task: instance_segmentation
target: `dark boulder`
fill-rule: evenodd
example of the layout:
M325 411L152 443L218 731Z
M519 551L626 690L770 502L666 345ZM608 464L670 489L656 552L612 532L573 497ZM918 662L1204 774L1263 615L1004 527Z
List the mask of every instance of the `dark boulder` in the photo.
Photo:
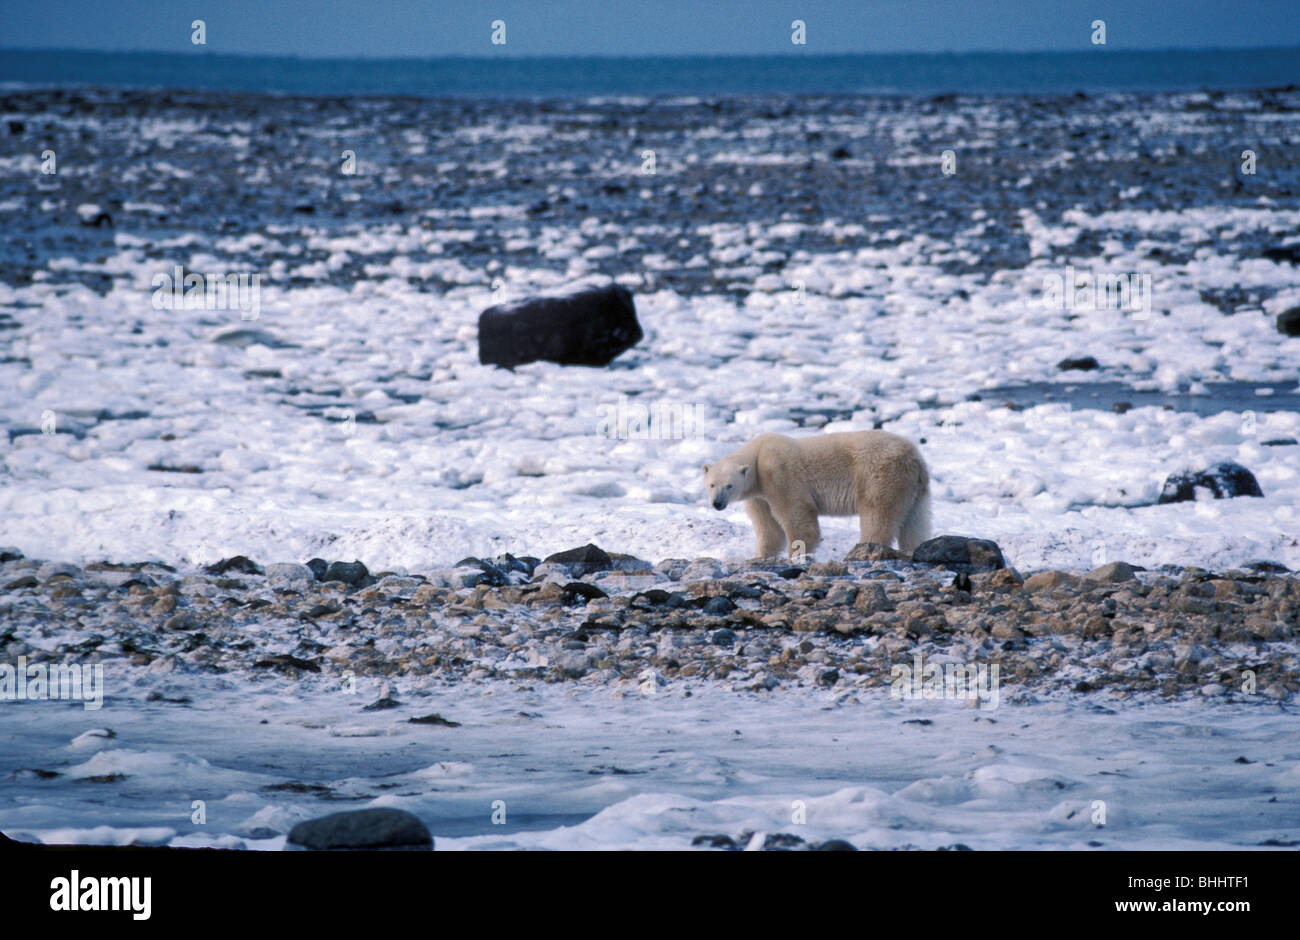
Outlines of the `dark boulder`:
M1157 502L1161 504L1185 501L1193 501L1197 498L1196 491L1200 489L1209 492L1214 499L1229 498L1240 496L1263 497L1263 493L1255 477L1248 469L1234 462L1222 462L1204 471L1187 471L1171 474L1165 480Z
M913 561L943 567L955 572L967 574L993 571L1007 567L1001 551L995 541L949 535L934 537L918 546L913 553Z
M1099 369L1099 363L1092 355L1078 358L1066 358L1057 363L1058 370L1066 371L1070 370L1083 371L1089 371Z
M1288 336L1300 336L1300 307L1295 307L1281 313L1277 316L1276 323L1276 327L1279 333Z
M1288 244L1271 246L1263 250L1261 257L1280 263L1300 264L1300 242Z
M705 614L713 616L725 616L731 613L735 610L735 605L729 598L719 595L711 598L704 604L702 609Z
M433 849L433 838L422 822L408 811L385 808L374 808L337 813L300 823L292 828L288 838L289 843L317 850L340 849L381 849L386 848Z
M220 575L232 570L242 573L259 575L263 574L263 568L243 555L238 555L220 561L209 566L205 570L208 574Z
M573 575L578 576L612 569L612 560L608 554L592 543L584 546L555 553L545 558L543 563L564 565Z
M637 319L632 294L622 286L613 285L561 298L533 298L513 304L494 306L484 311L479 317L479 357L481 363L512 369L521 364L542 360L567 365L604 366L643 338L643 331Z
M319 580L327 582L338 581L350 585L356 585L363 581L369 573L365 565L359 561L349 562L332 562Z

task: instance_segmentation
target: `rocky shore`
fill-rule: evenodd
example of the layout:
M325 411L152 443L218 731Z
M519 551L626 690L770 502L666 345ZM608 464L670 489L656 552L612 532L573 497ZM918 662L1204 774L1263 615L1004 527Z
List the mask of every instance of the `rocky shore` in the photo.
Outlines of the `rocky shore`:
M768 694L799 685L850 695L890 685L898 665L953 663L997 669L1003 700L1032 701L1038 695L1066 692L1103 698L1205 696L1231 700L1288 701L1300 690L1300 576L1268 561L1218 573L1192 567L1149 571L1116 561L1082 574L1046 570L1024 576L1007 566L993 543L947 536L918 548L916 561L884 546L861 544L844 560L798 565L771 559L728 564L711 558L646 561L589 545L542 560L527 557L469 558L452 568L422 575L368 570L360 561L262 565L241 556L188 572L158 563L73 565L28 559L15 550L0 551L0 645L4 661L104 663L158 672L308 675L444 681L450 683L573 683L636 695L682 680Z

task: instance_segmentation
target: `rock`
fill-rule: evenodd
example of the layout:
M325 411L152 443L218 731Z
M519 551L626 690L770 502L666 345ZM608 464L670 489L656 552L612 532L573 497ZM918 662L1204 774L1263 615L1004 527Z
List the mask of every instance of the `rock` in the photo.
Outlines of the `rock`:
M206 573L217 575L233 570L242 573L260 575L264 573L263 568L245 556L238 555L230 558L224 559L205 568Z
M806 841L799 836L788 833L773 833L766 836L762 845L762 851L795 851L804 850L808 847Z
M1035 574L1026 579L1023 586L1028 591L1032 592L1062 588L1072 588L1079 584L1079 577L1069 573L1057 570L1050 570Z
M847 568L844 563L835 561L830 561L826 562L813 563L808 566L808 574L813 577L820 578L828 578L839 577L847 574Z
M301 586L309 584L316 579L315 573L306 565L291 563L273 563L267 565L265 569L265 575L269 581L286 583Z
M541 560L531 556L524 556L519 558L507 553L492 559L492 564L498 569L506 573L522 573L529 578Z
M418 818L406 811L387 808L372 808L338 813L300 823L293 827L288 837L290 843L317 850L344 849L433 849L434 841L428 830Z
M283 342L265 330L241 328L221 332L212 337L211 342L216 344L241 348L246 348L253 345L261 345L271 349L286 348L291 348L291 344Z
M1277 438L1261 442L1263 446L1296 446L1299 442L1294 438Z
M842 145L835 148L830 154L831 159L840 160L849 159L852 155L851 151L846 147Z
M81 225L89 227L113 227L113 222L110 214L94 204L83 204L78 207L77 211Z
M992 571L1005 567L1005 562L999 546L990 540L948 535L933 538L919 545L913 553L913 561L942 567L967 574Z
M857 851L856 847L844 840L836 839L832 839L821 843L816 846L814 851Z
M1115 561L1103 565L1090 571L1083 576L1083 581L1101 583L1118 583L1135 579L1134 568L1123 561Z
M593 544L589 543L584 546L552 554L543 560L543 564L556 564L565 566L572 574L579 577L588 574L612 569L612 560L608 554Z
M1120 581L1133 581L1135 568L1126 562L1109 562L1098 568L1094 568L1082 577L1084 581L1100 582L1100 584L1116 584Z
M502 587L509 584L510 580L506 572L492 562L474 557L468 557L456 563L455 568L473 567L477 568L481 576L472 579L462 578L462 585L468 587L483 583L496 587Z
M322 580L324 575L329 567L329 563L323 559L319 558L312 558L304 564L311 572L316 580Z
M364 564L359 561L349 562L335 562L330 564L320 579L325 582L337 581L350 585L357 585L368 576L369 572Z
M565 651L555 658L555 666L565 678L581 678L590 670L590 656L584 651Z
M38 586L39 582L37 578L31 575L27 575L13 580L4 585L4 590L8 591L34 587Z
M893 560L911 560L911 556L906 553L882 544L871 542L861 542L856 544L845 557L845 562L859 561L875 562Z
M722 596L716 596L709 599L703 608L703 612L708 615L715 616L726 616L735 610L735 605L729 598Z
M1090 356L1078 358L1066 358L1058 362L1056 366L1058 370L1067 371L1067 370L1088 371L1094 370L1099 368L1099 363L1094 357Z
M1284 574L1289 570L1286 566L1274 561L1266 560L1248 562L1245 567L1251 570L1265 573Z
M741 849L732 838L724 834L708 834L695 836L692 841L692 846L703 846L709 848L714 848L732 851Z
M0 563L18 560L20 560L24 557L23 553L16 548L15 547L0 547Z
M733 630L725 629L721 629L714 632L711 637L711 643L716 646L730 648L734 647L737 639L736 635Z
M1221 462L1208 470L1198 472L1186 471L1169 475L1164 482L1157 503L1161 504L1184 501L1195 501L1197 489L1209 492L1216 499L1243 496L1260 497L1264 496L1252 472L1235 462Z
M1015 569L1005 567L995 571L988 581L989 587L996 591L1003 591L1012 590L1023 585L1023 580Z
M855 585L844 583L835 583L828 589L824 598L824 604L829 607L846 607L854 605L860 589Z
M1277 316L1276 327L1279 333L1289 336L1300 336L1300 307L1295 307L1281 313Z
M894 606L881 585L869 582L860 585L854 601L854 607L857 612L867 614L893 610Z
M607 593L595 585L581 581L574 581L564 584L563 589L566 596L565 600L571 602L579 598L588 601L609 597Z
M637 318L631 293L622 286L613 285L561 298L533 298L515 304L495 306L484 311L479 317L479 357L481 363L512 369L519 365L540 360L567 365L604 366L642 339L643 333Z
M1300 264L1300 242L1271 246L1264 249L1261 254L1263 258L1280 263Z

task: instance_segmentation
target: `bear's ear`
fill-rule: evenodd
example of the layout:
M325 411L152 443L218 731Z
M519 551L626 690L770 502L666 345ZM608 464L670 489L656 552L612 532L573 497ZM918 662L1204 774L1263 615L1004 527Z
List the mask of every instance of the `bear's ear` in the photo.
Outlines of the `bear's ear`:
M706 475L710 469L710 465L706 463L702 465L702 470Z

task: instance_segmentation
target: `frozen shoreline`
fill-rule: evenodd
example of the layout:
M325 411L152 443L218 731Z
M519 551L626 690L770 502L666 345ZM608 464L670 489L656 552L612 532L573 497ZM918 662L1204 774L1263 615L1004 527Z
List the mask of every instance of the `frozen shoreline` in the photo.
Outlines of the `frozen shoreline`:
M383 806L407 809L427 822L438 849L683 849L697 836L789 832L810 842L840 837L860 848L936 848L960 843L975 849L1221 849L1295 845L1300 839L1300 753L1294 748L1298 721L1292 709L1266 704L1107 703L1070 698L982 711L949 702L894 702L884 689L849 698L812 690L736 696L693 683L675 683L653 695L614 696L553 685L520 690L507 685L411 690L397 710L361 711L372 690L351 697L311 682L206 682L138 675L94 717L68 705L0 704L7 725L4 769L35 768L63 773L59 778L9 777L0 800L0 826L10 837L51 842L143 843L279 850L293 822L346 809ZM191 706L145 702L147 690L197 694ZM460 727L413 726L407 717L437 711ZM126 775L114 785L75 781L104 772ZM195 799L206 801L206 825L190 823ZM506 825L490 822L496 800L506 801ZM107 725L116 738L77 737ZM794 824L795 800L805 803L806 824ZM1104 802L1105 825L1096 825L1097 801Z

